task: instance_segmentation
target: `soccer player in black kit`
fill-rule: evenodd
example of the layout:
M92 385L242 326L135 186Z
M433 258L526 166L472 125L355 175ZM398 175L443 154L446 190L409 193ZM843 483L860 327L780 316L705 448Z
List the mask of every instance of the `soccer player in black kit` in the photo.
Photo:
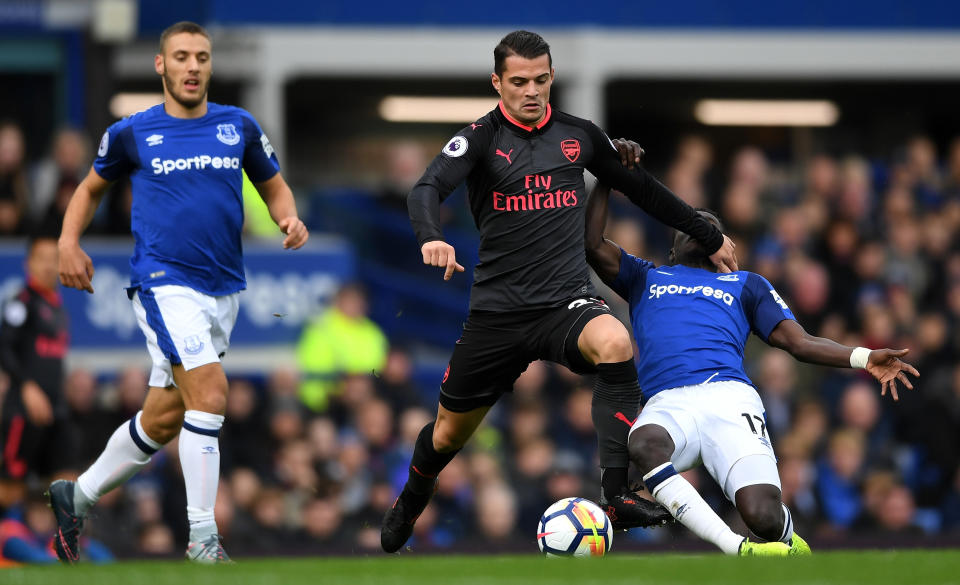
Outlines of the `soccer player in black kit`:
M45 477L71 464L69 446L58 439L62 430L67 407L63 398L64 360L69 344L68 319L58 291L58 250L56 238L39 235L30 241L25 265L27 280L24 287L4 303L0 328L0 365L10 379L10 385L3 402L0 430L0 505L9 505L23 499L26 479L31 475Z
M489 409L534 359L546 359L566 366L575 372L597 374L591 414L598 434L601 472L600 503L617 529L656 525L671 519L670 514L657 504L633 496L627 486L627 434L637 414L640 396L630 334L596 295L591 283L584 253L585 189L583 175L585 169L620 191L655 218L699 240L721 271L737 270L733 244L713 226L644 171L627 169L608 137L591 122L551 109L548 93L555 74L548 43L536 33L516 31L505 36L494 50L493 86L502 98L497 108L456 134L436 157L408 196L408 211L426 264L444 268L445 281L464 268L456 262L455 249L444 241L438 218L440 204L463 180L467 182L470 206L480 233L479 263L475 269L469 315L442 380L437 419L424 427L417 439L406 485L383 521L380 544L387 553L399 550L412 534L414 524L432 496L438 474L471 436Z

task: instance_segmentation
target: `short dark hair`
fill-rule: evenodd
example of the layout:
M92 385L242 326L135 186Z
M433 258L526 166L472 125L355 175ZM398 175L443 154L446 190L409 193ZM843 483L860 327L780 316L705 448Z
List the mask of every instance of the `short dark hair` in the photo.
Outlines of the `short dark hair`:
M700 243L682 231L676 231L673 240L673 246L670 252L672 263L696 267L713 265L706 250ZM709 209L701 208L696 208L697 213L709 221L714 222L717 228L723 233L724 227L717 213Z
M494 49L494 70L497 76L502 75L506 58L512 55L516 55L526 59L533 59L544 54L548 55L552 68L552 58L549 45L541 36L535 33L523 30L516 30L506 35Z
M199 34L206 37L209 41L210 37L206 30L199 24L189 21L180 21L168 27L161 33L159 47L160 54L163 54L166 40L171 36L176 34L183 33Z

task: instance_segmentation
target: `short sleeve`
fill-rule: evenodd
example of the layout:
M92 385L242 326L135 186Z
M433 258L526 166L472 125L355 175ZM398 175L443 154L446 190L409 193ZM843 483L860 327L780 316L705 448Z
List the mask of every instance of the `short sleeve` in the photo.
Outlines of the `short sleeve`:
M108 181L114 181L131 173L137 167L137 155L135 146L132 139L132 127L124 121L120 121L109 127L104 133L99 144L96 158L93 163L94 169L99 176Z
M741 301L746 316L753 332L766 342L773 329L782 321L786 319L795 320L795 317L785 302L770 283L763 277L754 273L748 273L747 279Z
M245 145L243 163L243 168L252 182L259 183L266 181L273 177L280 169L279 162L275 152L266 135L262 130L256 120L246 112L243 112L243 124Z
M652 263L644 260L632 255L621 249L620 260L620 268L616 278L611 284L611 288L626 301L631 301L631 296L645 287L647 273L656 266Z

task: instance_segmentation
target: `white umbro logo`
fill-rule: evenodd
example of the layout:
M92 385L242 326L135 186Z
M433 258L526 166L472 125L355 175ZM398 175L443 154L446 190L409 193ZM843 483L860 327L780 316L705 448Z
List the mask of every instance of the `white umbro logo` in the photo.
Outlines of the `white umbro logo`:
M717 280L732 282L735 282L739 280L739 275L735 274L728 274L722 275L717 277Z
M666 272L662 270L656 270L656 272L662 274L666 275L670 275L671 276L675 274L667 272Z
M150 146L156 146L162 144L163 140L163 135L155 134L150 136L145 139L149 147Z

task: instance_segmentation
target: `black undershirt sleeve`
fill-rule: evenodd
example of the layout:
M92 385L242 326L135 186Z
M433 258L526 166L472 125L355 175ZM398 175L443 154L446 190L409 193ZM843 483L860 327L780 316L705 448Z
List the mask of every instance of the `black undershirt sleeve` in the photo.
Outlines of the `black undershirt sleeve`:
M441 200L440 193L437 188L421 179L408 195L407 202L408 213L413 230L420 246L430 241L442 240L443 236L439 220L439 207Z
M643 169L630 170L624 167L606 135L595 126L590 125L589 129L594 145L594 156L587 168L602 183L623 193L636 205L661 222L689 235L699 242L711 256L723 245L723 235L714 225L705 219L690 206Z

